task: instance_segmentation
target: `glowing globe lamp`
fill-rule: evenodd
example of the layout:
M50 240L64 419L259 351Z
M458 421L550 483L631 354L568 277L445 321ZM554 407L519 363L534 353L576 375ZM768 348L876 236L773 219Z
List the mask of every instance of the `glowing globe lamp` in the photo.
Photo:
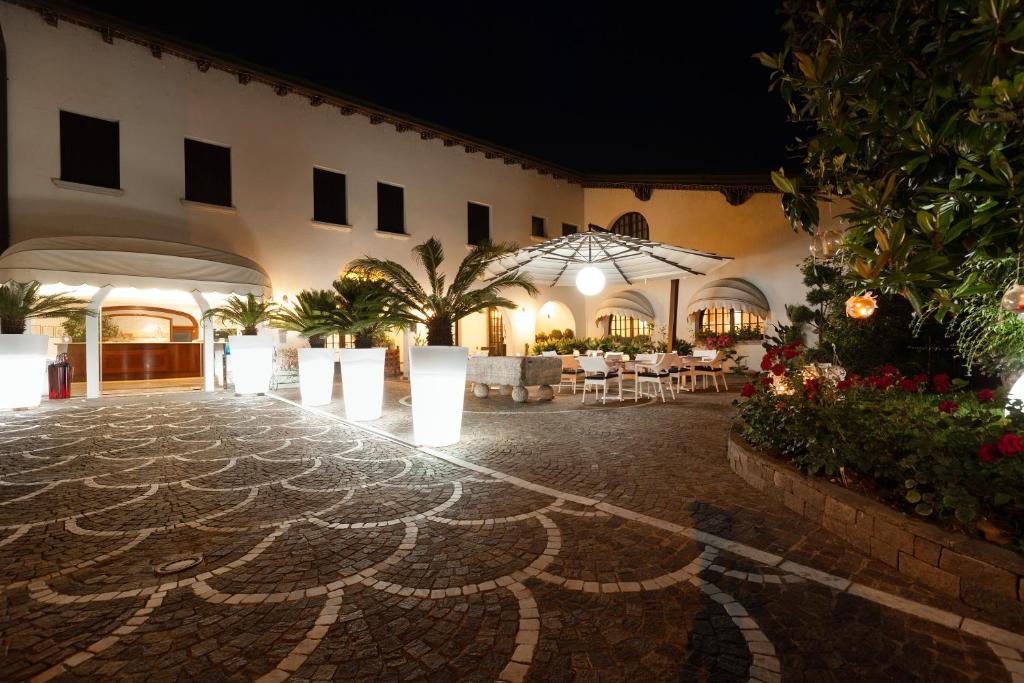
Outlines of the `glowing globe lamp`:
M1002 297L1001 302L1001 306L1006 310L1016 313L1020 313L1024 312L1024 285L1016 283L1008 288Z
M463 347L427 346L409 348L409 354L414 440L417 445L432 446L443 446L457 443L460 438L468 356L468 349Z
M329 404L332 398L334 374L334 362L335 350L328 348L299 348L298 353L300 392L302 405L317 406Z
M370 348L368 349L342 349L340 354L342 385L346 419L353 421L366 421L380 419L382 412L386 348Z
M33 408L39 406L46 384L46 365L49 337L45 335L23 334L0 334L0 410L9 410L21 408Z
M228 338L230 356L231 372L236 394L241 395L263 394L268 392L273 371L273 359L274 341L272 337L253 335L233 335Z
M593 266L586 266L580 270L576 277L576 285L579 291L586 296L591 296L599 293L603 290L606 280L605 276L601 270Z
M851 318L856 319L865 319L870 317L874 313L878 306L875 296L870 293L852 296L846 302L846 315Z

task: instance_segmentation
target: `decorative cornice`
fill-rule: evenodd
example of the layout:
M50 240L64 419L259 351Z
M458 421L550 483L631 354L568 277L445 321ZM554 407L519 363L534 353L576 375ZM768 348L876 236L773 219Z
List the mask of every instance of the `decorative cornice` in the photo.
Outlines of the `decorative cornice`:
M638 178L631 176L607 176L582 173L395 112L384 109L266 69L260 68L161 36L116 20L62 4L59 0L52 2L40 2L33 0L5 0L9 3L37 12L48 25L58 27L60 21L96 31L106 43L111 43L116 38L145 47L156 59L168 54L194 63L199 71L204 73L212 69L233 74L242 86L254 81L271 87L278 96L298 95L306 98L313 107L325 104L335 107L342 116L362 115L375 125L387 122L399 132L416 131L424 141L440 139L444 147L461 146L469 154L482 152L486 159L501 159L506 166L520 165L521 169L588 188L629 188L641 199L657 189L721 191L730 204L741 204L755 192L777 192L766 176L657 176Z

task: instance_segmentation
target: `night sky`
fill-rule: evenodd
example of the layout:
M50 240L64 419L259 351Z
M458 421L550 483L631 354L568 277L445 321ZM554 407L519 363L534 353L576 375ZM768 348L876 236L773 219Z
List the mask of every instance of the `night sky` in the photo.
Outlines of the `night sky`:
M768 72L750 57L755 51L779 49L781 20L771 0L651 3L618 3L611 9L598 8L598 3L419 3L406 7L391 2L275 3L264 10L256 3L101 1L78 6L238 59L292 75L336 91L585 173L650 174L764 173L785 163L793 132L778 94L768 92Z

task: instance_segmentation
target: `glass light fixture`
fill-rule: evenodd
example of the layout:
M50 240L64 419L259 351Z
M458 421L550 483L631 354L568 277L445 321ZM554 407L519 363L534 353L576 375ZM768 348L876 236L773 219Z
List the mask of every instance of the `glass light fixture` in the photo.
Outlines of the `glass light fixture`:
M1005 310L1017 313L1024 312L1024 285L1019 283L1015 283L1008 288L1003 295L1001 301L1001 305Z
M443 446L457 443L460 438L468 356L468 349L464 347L422 346L409 348L410 374L414 439L416 445Z
M846 302L846 315L851 318L856 319L866 319L873 315L878 306L876 297L868 291L866 294L851 296Z
M363 349L342 349L340 353L342 388L346 415L346 419L353 421L367 421L381 418L382 411L386 348L365 348Z
M0 394L0 410L10 410L18 408L33 408L39 405L47 383L46 365L49 335L31 334L0 334Z
M272 337L256 335L231 335L228 339L232 377L236 394L244 395L268 393L273 372L273 356L274 342Z
M298 352L299 374L301 400L303 405L312 406L326 405L331 402L333 387L335 350L330 348L299 348Z
M604 273L596 267L592 266L586 266L580 270L576 277L576 285L579 291L586 296L596 295L602 291L605 285L606 279Z

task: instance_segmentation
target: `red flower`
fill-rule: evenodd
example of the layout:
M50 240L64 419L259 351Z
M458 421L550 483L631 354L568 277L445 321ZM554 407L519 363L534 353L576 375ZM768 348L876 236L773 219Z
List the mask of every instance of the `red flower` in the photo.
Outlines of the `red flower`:
M912 379L903 379L899 381L898 386L905 391L911 393L918 391L918 383Z
M977 392L977 399L981 402L988 402L992 400L994 396L994 392L990 389L984 389Z
M778 363L771 367L771 371L775 376L780 376L784 374L786 370L786 366L780 363Z
M813 400L817 395L820 388L820 378L810 378L804 382L804 394L806 398Z
M999 458L999 454L994 444L984 444L978 448L978 457L981 462L991 463L997 461Z
M941 394L947 393L951 387L948 375L943 373L944 374L936 374L932 379L932 387L935 392Z
M771 386L773 383L772 377L767 375L763 377L762 378L762 384L765 386Z
M851 378L847 378L840 381L836 384L836 389L839 391L845 391L853 386L853 381Z
M767 371L771 368L773 361L773 354L770 352L764 356L760 364L761 370Z
M754 384L748 382L742 387L741 392L741 397L748 398L753 396L756 391L756 388Z
M949 414L954 414L958 410L959 406L955 401L948 400L944 400L939 402L938 407L938 411Z
M1004 456L1016 455L1024 450L1024 439L1015 434L1008 433L999 438L997 446L1000 453Z
M884 375L882 376L878 376L873 378L873 385L880 390L884 390L892 386L893 382L893 375Z
M783 356L787 359L791 359L801 354L801 349L797 346L791 345L787 345L783 350Z
M880 374L890 376L898 374L898 369L894 366L890 364L887 364L878 369Z
M783 410L785 408L785 404L780 401L775 404L775 407L778 412L779 411Z

